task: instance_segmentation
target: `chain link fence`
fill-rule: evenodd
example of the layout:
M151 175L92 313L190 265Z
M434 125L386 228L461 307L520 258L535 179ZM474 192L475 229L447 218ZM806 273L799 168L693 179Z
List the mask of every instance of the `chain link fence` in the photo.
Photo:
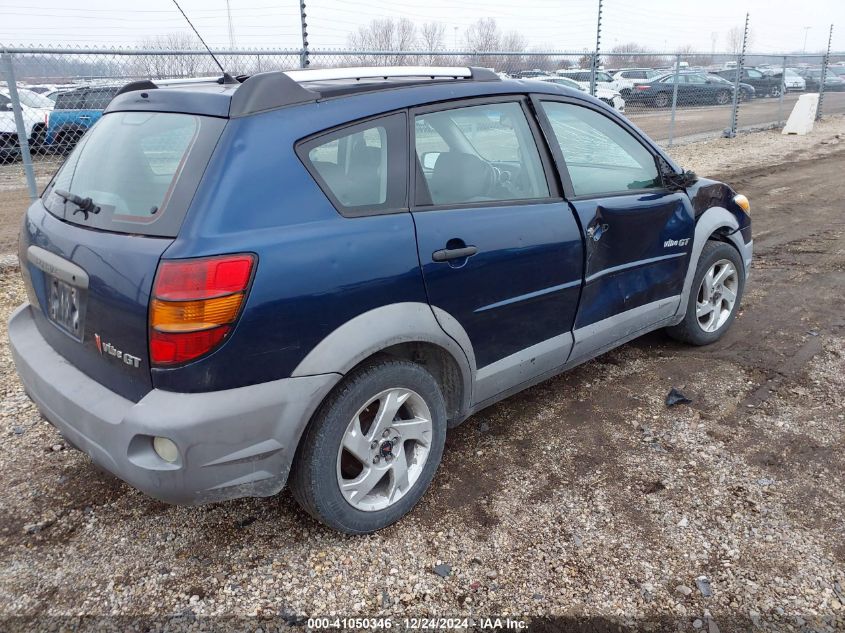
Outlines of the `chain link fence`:
M479 66L493 69L503 76L552 82L588 92L593 84L595 96L623 113L654 139L663 144L717 135L732 136L743 130L781 126L801 93L819 92L819 114L845 112L845 56L803 55L672 54L601 54L596 61L590 52L471 52L313 51L308 52L309 68L408 65ZM89 127L96 122L115 93L130 80L148 79L163 82L221 75L209 53L201 50L80 49L19 48L1 51L0 69L0 200L21 207L40 190ZM248 50L215 52L222 65L233 76L300 67L304 57L301 50Z

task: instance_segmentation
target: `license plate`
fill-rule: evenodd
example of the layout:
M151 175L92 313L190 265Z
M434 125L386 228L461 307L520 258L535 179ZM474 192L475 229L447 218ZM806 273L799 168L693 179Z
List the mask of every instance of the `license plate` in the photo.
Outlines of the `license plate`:
M63 281L47 275L48 287L48 315L50 320L76 338L82 340L82 314L81 295L79 289Z

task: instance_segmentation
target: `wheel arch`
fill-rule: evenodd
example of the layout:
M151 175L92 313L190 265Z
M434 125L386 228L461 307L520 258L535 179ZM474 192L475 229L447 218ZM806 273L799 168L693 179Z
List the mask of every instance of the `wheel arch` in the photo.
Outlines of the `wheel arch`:
M376 356L387 355L412 361L422 365L434 376L443 391L450 427L464 419L471 406L472 387L475 370L474 357L469 340L462 328L448 314L439 309L437 318L430 305L419 302L405 302L379 307L358 315L334 330L312 349L292 372L292 377L329 373L347 374ZM450 319L448 335L439 322L446 318Z
M744 242L742 236L739 232L739 224L734 214L722 207L711 207L697 218L690 258L676 317L682 319L685 313L691 290L693 280L703 248L707 241L714 239L725 242L736 248L740 255L743 265L743 276L747 278L751 257L752 245Z

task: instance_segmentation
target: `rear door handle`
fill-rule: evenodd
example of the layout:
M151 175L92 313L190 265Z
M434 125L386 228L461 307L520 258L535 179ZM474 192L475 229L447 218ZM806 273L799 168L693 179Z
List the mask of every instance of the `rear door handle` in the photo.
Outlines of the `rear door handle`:
M444 262L456 259L466 258L476 254L479 249L475 246L465 246L465 247L450 249L443 249L435 251L432 255L432 260L435 262Z

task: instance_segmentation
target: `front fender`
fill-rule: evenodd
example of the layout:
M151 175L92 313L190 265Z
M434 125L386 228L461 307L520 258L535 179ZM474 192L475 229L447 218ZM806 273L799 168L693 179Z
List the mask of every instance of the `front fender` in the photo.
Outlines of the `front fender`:
M753 249L753 241L745 243L739 230L740 226L735 215L723 207L711 207L698 216L695 229L691 254L687 273L684 282L681 298L676 316L683 318L685 313L695 274L702 251L706 243L714 233L722 231L731 244L735 246L740 254L743 262L743 274L747 280L752 259Z

